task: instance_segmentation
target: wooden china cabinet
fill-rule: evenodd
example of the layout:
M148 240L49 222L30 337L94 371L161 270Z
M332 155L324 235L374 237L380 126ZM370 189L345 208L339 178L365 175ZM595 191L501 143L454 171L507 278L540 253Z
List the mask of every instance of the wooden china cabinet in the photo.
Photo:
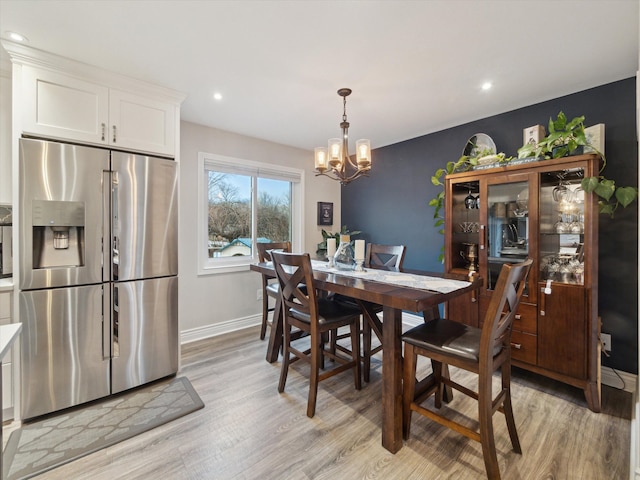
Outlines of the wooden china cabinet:
M483 168L447 176L445 182L445 271L483 276L484 286L480 292L457 298L447 303L447 315L451 318L465 318L470 325L481 326L501 267L505 263L522 261L530 256L534 261L513 328L512 337L512 357L514 365L583 389L589 409L600 412L600 362L598 304L598 207L595 195L585 193L580 186L581 178L599 175L600 157L595 155L581 155L557 159Z

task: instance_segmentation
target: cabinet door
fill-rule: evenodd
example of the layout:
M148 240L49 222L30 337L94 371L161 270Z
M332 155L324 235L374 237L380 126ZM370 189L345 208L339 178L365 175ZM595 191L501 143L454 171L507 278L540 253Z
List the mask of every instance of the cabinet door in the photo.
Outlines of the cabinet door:
M452 320L460 322L477 328L479 325L478 313L479 315L478 303L475 292L471 292L460 296L447 302L446 307L446 318Z
M549 370L568 375L572 377L584 379L587 375L587 340L588 334L586 320L586 289L581 286L557 283L551 284L549 293L542 293L546 286L546 282L539 282L540 291L538 307L538 365Z
M176 109L174 105L129 93L110 89L110 114L109 143L114 146L146 152L175 156L175 125Z
M530 207L534 202L532 191L535 191L535 178L527 173L517 175L497 176L487 181L486 192L483 188L480 195L487 199L482 203L481 223L486 227L481 241L480 260L481 270L485 277L487 293L493 291L497 283L498 277L504 264L521 262L534 255L536 246L535 235L536 227L535 222L531 222ZM534 289L533 276L530 274L524 293L525 301L533 301L536 295L531 295Z
M106 133L108 125L108 113L109 93L106 87L61 74L28 66L22 66L22 80L24 99L23 121L22 129L26 133L52 138L73 140L97 144L107 144Z

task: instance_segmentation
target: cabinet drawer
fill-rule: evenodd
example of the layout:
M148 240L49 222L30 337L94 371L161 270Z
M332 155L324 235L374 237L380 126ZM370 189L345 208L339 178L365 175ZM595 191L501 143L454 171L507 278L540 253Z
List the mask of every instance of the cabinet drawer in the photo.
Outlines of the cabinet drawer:
M524 303L521 302L518 307L513 326L513 330L529 333L535 335L537 334L537 309L536 305Z
M537 336L512 330L511 341L512 346L511 351L512 358L524 362L535 365L537 360Z
M517 313L513 325L513 330L527 333L535 335L537 334L537 305L521 302L518 307ZM485 296L480 298L479 313L479 325L480 329L484 323L484 318L488 309L491 297Z

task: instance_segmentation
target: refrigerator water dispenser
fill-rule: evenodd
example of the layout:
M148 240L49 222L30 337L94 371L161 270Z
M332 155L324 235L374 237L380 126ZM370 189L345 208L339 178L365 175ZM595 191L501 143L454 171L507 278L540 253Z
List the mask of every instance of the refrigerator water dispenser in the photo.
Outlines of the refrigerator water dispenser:
M84 202L70 201L57 201L33 200L32 207L33 253L33 269L40 269L62 267L79 267L84 265L84 237L85 207Z

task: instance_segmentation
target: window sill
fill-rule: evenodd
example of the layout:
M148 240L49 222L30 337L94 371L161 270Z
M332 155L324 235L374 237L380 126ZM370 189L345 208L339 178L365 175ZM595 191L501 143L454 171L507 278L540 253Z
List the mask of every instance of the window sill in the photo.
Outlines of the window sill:
M207 276L212 275L233 273L250 271L249 265L257 260L248 260L245 262L234 264L213 265L201 266L198 271L198 276Z

